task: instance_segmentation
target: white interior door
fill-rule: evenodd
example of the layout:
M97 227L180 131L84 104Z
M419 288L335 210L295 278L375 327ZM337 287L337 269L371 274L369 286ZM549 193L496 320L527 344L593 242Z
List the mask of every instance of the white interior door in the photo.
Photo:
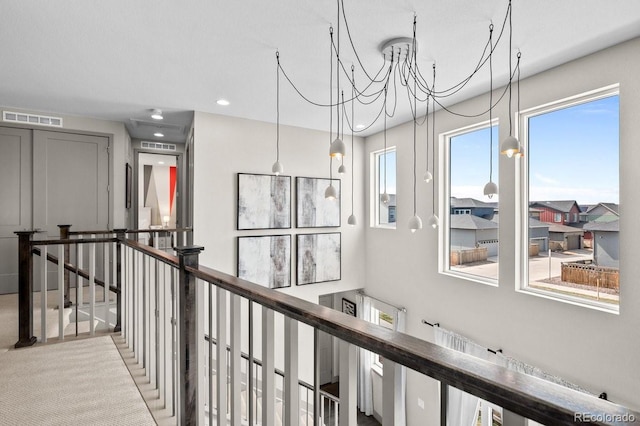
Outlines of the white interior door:
M17 292L18 246L17 237L13 232L21 230L28 230L32 228L32 210L31 201L32 175L31 162L32 150L30 130L4 127L0 127L0 294L13 293Z

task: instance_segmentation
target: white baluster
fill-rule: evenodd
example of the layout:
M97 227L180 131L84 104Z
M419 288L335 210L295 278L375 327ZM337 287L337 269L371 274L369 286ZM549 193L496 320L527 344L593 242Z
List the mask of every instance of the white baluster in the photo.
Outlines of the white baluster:
M274 360L275 356L274 335L274 312L270 309L263 306L262 309L262 399L262 426L273 426L275 421L275 367Z
M242 421L241 404L241 397L242 387L241 382L242 374L241 367L242 363L241 352L241 331L242 327L241 320L241 297L235 294L231 294L230 315L230 330L231 350L230 354L231 378L231 426L240 426ZM251 386L247 386L249 392Z
M103 290L104 300L104 324L108 332L109 326L109 292L110 274L109 253L110 249L110 245L106 243L103 243L103 268L104 286Z
M227 291L221 288L217 288L216 293L216 337L217 341L216 346L217 374L216 373L217 399L217 405L218 425L227 425L227 375L228 377L227 365ZM208 283L210 289L212 286Z
M77 278L76 290L77 296L77 303L78 307L83 306L83 282L84 278L83 278L78 275ZM77 262L78 269L83 269L84 265L84 258L83 254L84 244L77 244L77 251L78 255L76 260ZM84 237L79 234L78 239L82 239Z
M403 423L403 401L401 398L402 394L395 391L402 388L402 383L401 377L402 373L402 366L384 357L383 362L383 422L383 426L390 425L394 425Z
M89 331L91 336L95 335L95 278L96 256L96 247L95 243L90 243L89 246ZM91 235L91 239L95 239L95 235Z
M300 417L299 412L299 395L298 372L298 322L291 318L285 317L284 321L285 331L285 346L284 350L285 356L285 360L284 371L285 375L284 379L285 397L285 411L284 416L286 425L293 426L298 426Z
M46 344L47 340L47 314L48 278L47 273L48 275L47 245L43 245L41 248L40 264L41 282L41 342Z
M59 307L58 305L59 317L59 339L62 340L64 339L64 264L65 260L64 251L64 245L58 245L58 283Z

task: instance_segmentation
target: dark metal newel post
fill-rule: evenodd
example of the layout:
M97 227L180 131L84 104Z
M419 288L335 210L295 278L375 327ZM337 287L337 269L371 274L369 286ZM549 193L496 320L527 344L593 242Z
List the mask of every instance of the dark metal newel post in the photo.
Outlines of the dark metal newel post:
M175 248L179 258L179 311L178 315L179 333L179 379L180 395L179 410L181 418L180 424L187 425L195 425L199 416L197 395L198 383L198 340L197 331L197 302L196 297L197 291L196 278L185 270L187 266L197 268L199 264L198 256L204 248L200 246L186 246Z
M70 299L70 284L69 271L65 269L64 272L64 308L70 307L72 303ZM59 234L60 239L63 240L69 239L69 234L71 225L58 225L60 231ZM71 263L70 258L70 249L68 244L64 244L64 253L66 261L67 262ZM58 283L59 287L62 283Z
M19 295L18 299L19 307L19 339L14 348L26 347L35 344L37 339L33 334L33 263L31 251L31 239L35 231L20 231L14 233L18 235L18 254L19 260L18 279Z
M116 285L118 292L116 295L117 305L116 320L116 324L114 328L114 332L121 332L122 306L122 244L126 237L126 229L113 229L116 234L117 241L116 246Z

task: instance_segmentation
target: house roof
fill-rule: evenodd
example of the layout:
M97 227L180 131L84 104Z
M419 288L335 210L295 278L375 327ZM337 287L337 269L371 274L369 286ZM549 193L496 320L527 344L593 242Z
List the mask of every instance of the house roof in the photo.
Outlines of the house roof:
M485 229L498 229L498 223L473 215L467 214L461 215L450 215L450 225L451 229L470 229L474 230Z
M600 206L601 206L615 214L615 215L619 216L619 205L615 203L604 203L602 202L592 206L587 210L587 213L591 212L591 211Z
M565 213L570 212L574 204L580 212L580 208L575 200L554 200L552 201L536 201L530 202L530 207L537 206L545 207L550 208L557 211Z
M552 223L549 223L549 232L562 233L576 233L583 234L583 230L575 227L564 225Z
M529 220L529 227L532 228L549 228L550 226L550 224L545 222L542 222L536 219L530 217Z
M471 198L461 198L451 197L451 207L454 208L495 208L497 205L497 203L491 203L485 202Z
M602 231L611 232L619 232L619 219L614 221L606 222L590 222L585 224L583 228L585 230L591 231L595 231L604 232Z

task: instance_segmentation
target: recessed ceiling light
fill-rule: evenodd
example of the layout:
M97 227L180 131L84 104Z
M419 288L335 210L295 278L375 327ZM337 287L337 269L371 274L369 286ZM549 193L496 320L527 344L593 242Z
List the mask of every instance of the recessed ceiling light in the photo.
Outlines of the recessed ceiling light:
M163 161L158 161L158 164L163 165L166 163Z
M159 137L160 138L164 137L164 134L160 132L155 132L154 135L155 137Z
M365 128L365 125L361 124L357 124L359 125L356 125L355 129L357 130L361 130Z
M163 118L162 111L159 109L154 109L152 112L151 117L152 119L159 120L163 120Z
M218 105L225 106L227 106L231 103L228 100L224 99L218 99L217 102Z

